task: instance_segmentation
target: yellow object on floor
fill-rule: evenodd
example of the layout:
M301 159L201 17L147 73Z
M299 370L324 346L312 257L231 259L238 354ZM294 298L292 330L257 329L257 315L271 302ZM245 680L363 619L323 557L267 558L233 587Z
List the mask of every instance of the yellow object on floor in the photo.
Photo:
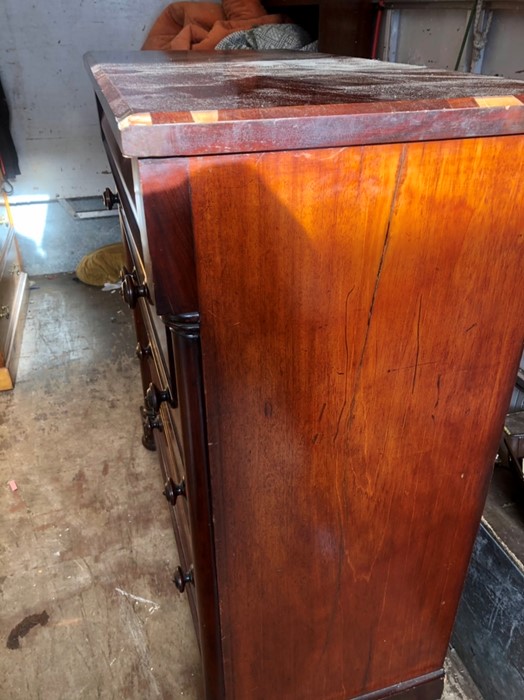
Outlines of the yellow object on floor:
M77 277L84 283L89 285L102 287L107 283L115 283L119 281L121 270L124 264L124 251L122 243L118 243L105 246L94 251L84 256L78 265L76 271Z

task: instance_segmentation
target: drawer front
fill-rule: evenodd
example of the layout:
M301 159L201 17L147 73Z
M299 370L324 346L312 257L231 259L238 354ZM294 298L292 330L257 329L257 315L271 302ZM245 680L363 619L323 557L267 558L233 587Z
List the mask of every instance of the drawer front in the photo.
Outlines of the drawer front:
M177 525L177 529L182 539L183 551L187 562L192 563L193 558L189 520L186 475L173 436L170 430L168 412L163 406L157 415L157 427L152 431L161 466L164 483L163 494L168 504Z
M176 375L171 366L173 361L172 354L168 347L166 351L169 340L164 324L154 315L146 302L140 301L135 312L139 317L144 329L143 336L144 340L137 347L137 354L141 359L141 365L145 366L142 372L145 399L154 406L161 406L166 411L169 418L169 428L177 447L177 452L180 456L180 461L184 462L184 455L181 414L176 383Z
M120 150L106 118L102 115L101 122L101 128L104 145L109 158L113 176L116 182L121 203L127 201L131 209L136 208L136 202L135 183L133 173L133 161L129 158L124 157Z
M140 362L144 397L144 402L141 410L144 424L144 444L151 449L156 448L160 460L164 481L164 494L171 507L181 538L186 560L192 560L190 544L191 540L186 492L186 482L181 431L180 410L177 404L178 399L176 390L172 390L172 383L164 350L167 338L165 326L161 321L155 324L154 307L144 298L140 298L133 309L137 340L136 354ZM159 331L165 335L159 343Z
M173 572L173 582L180 593L187 593L194 622L197 633L199 628L199 620L198 607L196 601L196 584L194 572L194 558L188 508L187 493L187 486L182 463L171 434L169 425L170 421L169 412L165 407L161 407L157 419L157 427L153 430L154 440L164 482L163 495L166 499L171 516L178 554L178 561Z
M149 176L152 167L161 182L169 169L167 162L157 171L153 164L139 163L135 176L140 177L147 216L139 227L136 216L142 205L142 193L135 189L136 206L130 204L127 194L120 202L121 225L127 260L127 268L123 286L123 296L133 310L138 341L137 352L140 360L144 399L142 415L145 422L144 445L157 451L164 480L164 493L169 504L180 560L173 577L175 585L189 599L206 673L206 686L221 687L220 625L213 538L213 520L211 514L203 385L202 381L198 314L194 313L196 293L192 285L191 218L187 210L187 187L177 185L183 169L176 168L177 176L166 184L169 194L166 199L155 195L154 179ZM156 255L154 271L150 264L149 249ZM177 302L173 304L167 302L172 293ZM115 175L119 189L126 190ZM181 313L172 314L173 308L179 308ZM184 495L177 494L183 483Z
M211 487L207 459L208 448L205 421L204 390L201 363L201 355L198 314L186 314L163 318L169 331L176 373L185 461L187 499L193 551L193 568L192 575L194 583L190 590L194 591L198 612L199 624L197 628L204 668L206 669L206 686L210 688L220 688L222 684L222 665L218 593L216 585L213 522L210 500Z
M152 353L147 358L147 371L145 376L150 380L145 392L142 413L145 426L144 436L151 432L159 459L164 484L163 493L169 508L179 555L179 562L173 573L173 581L179 592L188 594L196 629L199 629L198 607L196 603L194 558L188 496L188 488L186 472L173 419L178 415L178 410L172 408L167 400L158 400L163 395L169 395L167 384L161 377Z
M142 294L152 303L154 303L154 286L147 248L144 249L140 239L140 231L135 221L127 216L125 209L121 206L119 210L122 236L127 246L130 258L129 263L129 271L134 271L136 275L136 282L146 286L144 293L136 290L135 294L139 296Z
M122 232L127 239L128 246L133 256L134 263L143 277L147 281L150 299L154 300L155 294L152 270L142 197L140 191L140 181L138 175L138 164L136 160L123 157L107 123L102 119L102 132L104 137L103 141L110 164L116 187L116 195L108 189L104 194L104 199L107 207L111 208L118 202Z
M139 329L138 336L144 352L140 351L142 368L142 379L145 386L143 417L149 427L158 454L164 481L164 494L169 503L180 560L173 577L175 585L181 593L188 596L202 653L208 660L206 664L218 671L219 627L214 568L214 558L207 472L203 398L200 370L200 345L196 326L191 323L173 324L167 317L161 327L167 334L168 359L158 343L156 327L153 322L155 307L141 297L135 309ZM176 375L182 383L179 394Z
M141 363L141 370L144 393L150 390L159 394L159 399L164 401L163 392L168 392L169 396L170 418L179 452L183 454L180 411L178 405L174 359L170 335L165 325L159 317L149 294L149 288L141 262L130 244L124 219L122 216L122 227L127 266L124 273L122 293L125 301L133 311L138 343L136 351ZM154 382L153 375L157 378Z

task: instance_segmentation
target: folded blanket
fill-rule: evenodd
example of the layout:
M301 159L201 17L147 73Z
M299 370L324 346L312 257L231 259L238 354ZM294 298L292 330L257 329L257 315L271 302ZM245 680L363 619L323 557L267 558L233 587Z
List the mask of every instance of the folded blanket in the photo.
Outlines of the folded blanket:
M291 21L283 15L268 15L259 0L222 0L221 4L210 2L179 2L170 4L159 16L150 31L142 47L143 50L212 50L225 37L232 33L268 24L281 24Z
M307 31L297 24L271 24L229 34L216 45L216 50L256 50L260 51L269 50L285 50L318 51L318 41L312 41Z
M103 287L107 283L115 283L120 280L121 270L125 262L125 254L122 242L107 245L92 252L84 256L79 263L76 269L76 275L81 282L90 285Z

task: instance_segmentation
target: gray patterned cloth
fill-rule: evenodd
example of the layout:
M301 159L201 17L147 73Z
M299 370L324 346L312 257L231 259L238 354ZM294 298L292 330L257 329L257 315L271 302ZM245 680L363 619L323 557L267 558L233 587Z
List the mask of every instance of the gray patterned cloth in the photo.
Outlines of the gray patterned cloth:
M266 24L249 30L237 31L227 36L218 43L214 49L219 50L245 49L254 50L271 50L276 49L287 50L318 51L318 41L312 41L308 33L301 26L294 24Z

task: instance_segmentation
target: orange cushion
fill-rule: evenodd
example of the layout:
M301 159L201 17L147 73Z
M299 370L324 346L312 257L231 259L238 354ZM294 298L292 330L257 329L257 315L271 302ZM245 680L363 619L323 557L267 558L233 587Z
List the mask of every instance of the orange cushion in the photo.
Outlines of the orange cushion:
M175 2L167 6L154 23L142 47L143 50L173 50L182 48L172 45L173 40L189 25L208 31L216 21L224 20L224 14L220 4L212 2ZM192 30L188 29L185 33L190 34Z
M259 0L222 0L222 7L227 20L251 19L261 17L267 14L265 9Z

